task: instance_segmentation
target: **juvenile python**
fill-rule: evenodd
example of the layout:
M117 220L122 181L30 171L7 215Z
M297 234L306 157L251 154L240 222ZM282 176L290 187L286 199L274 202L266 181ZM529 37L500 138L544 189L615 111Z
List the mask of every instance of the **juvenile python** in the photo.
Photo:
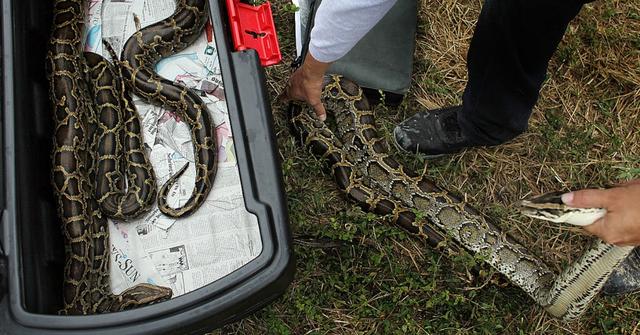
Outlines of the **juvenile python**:
M119 295L114 295L110 292L109 277L109 238L106 218L100 210L93 196L93 188L88 176L94 165L89 153L89 123L92 116L88 109L91 105L82 71L84 67L82 53L82 34L86 2L81 0L57 0L54 5L53 27L47 54L47 74L50 87L50 97L54 113L53 173L52 177L55 196L66 247L63 292L63 314L89 314L123 310L168 299L171 297L171 289L147 284L141 284L124 291Z
M191 214L204 202L211 189L217 168L215 128L205 105L201 98L191 90L177 85L155 73L154 66L162 58L180 51L195 41L201 34L208 18L206 0L178 0L176 11L170 17L135 32L125 43L121 56L121 67L126 84L137 95L149 103L172 109L188 124L194 148L194 157L196 173L195 188L186 203L177 208L171 208L167 203L168 190L186 169L186 165L170 178L160 189L158 200L159 210L170 217L178 217Z
M470 251L482 255L484 260L525 292L553 316L567 320L578 318L598 292L611 272L631 251L632 247L615 247L598 240L575 262L559 275L550 270L546 264L485 218L469 205L424 177L419 176L404 167L390 156L386 142L378 135L373 116L360 88L352 82L335 75L327 78L323 91L323 100L327 110L334 115L336 123L335 133L323 122L316 120L312 108L294 102L289 109L291 122L301 141L317 156L328 161L339 187L366 210L390 216L392 221L410 232L436 243L448 236Z

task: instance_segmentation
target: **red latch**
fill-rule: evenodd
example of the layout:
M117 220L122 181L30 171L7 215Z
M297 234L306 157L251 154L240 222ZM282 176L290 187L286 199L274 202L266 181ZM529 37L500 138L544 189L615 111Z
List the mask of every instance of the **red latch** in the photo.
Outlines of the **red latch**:
M253 5L242 3L238 0L226 0L234 47L236 51L240 51L248 49L255 49L259 56L262 67L276 64L280 62L282 58L279 48L275 27L273 20L270 3L267 1L260 5Z

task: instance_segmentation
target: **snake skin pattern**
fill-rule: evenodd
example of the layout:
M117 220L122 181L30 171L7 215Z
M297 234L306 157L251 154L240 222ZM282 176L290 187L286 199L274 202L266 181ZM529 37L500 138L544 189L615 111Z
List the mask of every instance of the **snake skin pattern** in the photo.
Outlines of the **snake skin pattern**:
M392 221L408 231L436 243L448 236L470 252L480 254L484 260L525 292L552 315L565 320L573 320L581 315L598 292L612 271L633 248L616 247L597 240L581 258L557 276L545 263L485 218L476 210L449 192L404 167L390 156L388 146L383 138L378 135L373 116L360 88L354 83L340 76L335 75L327 78L323 92L323 99L327 111L335 117L336 128L333 132L326 123L317 120L313 111L309 106L293 103L290 109L290 120L301 141L317 156L328 161L339 188L366 210L380 214L391 216Z
M100 55L85 51L84 58L87 68L87 80L91 95L93 96L96 115L90 119L90 133L91 143L90 152L95 154L96 168L90 172L90 179L95 185L95 197L103 213L107 216L115 219L124 220L134 218L149 210L155 201L157 193L153 169L145 151L140 120L129 95L125 90L119 67L113 65ZM117 59L110 46L106 45L113 59Z
M186 203L177 208L171 208L167 203L168 190L186 169L186 165L170 178L160 189L158 200L158 206L163 213L174 218L191 214L204 202L212 186L217 168L215 127L203 101L196 93L159 76L154 70L155 64L162 58L180 51L195 41L201 34L208 18L206 0L178 0L176 12L168 18L137 31L126 42L121 55L122 70L126 84L137 95L149 103L172 109L189 125L194 149L194 158L196 173L195 188Z
M89 152L89 120L92 116L88 109L91 105L82 71L85 67L81 51L85 2L81 0L57 0L54 5L52 33L47 54L47 73L50 86L50 95L54 116L53 171L53 186L66 247L63 292L63 314L88 314L122 310L166 300L171 297L171 289L147 284L137 285L117 295L110 293L109 276L109 238L106 218L100 210L93 196L93 188L89 180L89 174L94 165Z

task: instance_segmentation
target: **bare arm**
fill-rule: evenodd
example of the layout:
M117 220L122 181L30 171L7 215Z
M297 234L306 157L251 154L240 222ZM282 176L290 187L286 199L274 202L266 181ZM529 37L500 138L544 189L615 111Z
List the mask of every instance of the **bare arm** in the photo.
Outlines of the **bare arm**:
M326 112L320 98L323 77L330 64L342 57L374 26L375 26L394 4L397 0L355 0L351 1L337 0L323 0L316 14L314 26L311 33L309 51L301 67L292 74L287 91L287 96L291 99L305 101L313 107L320 121L326 119Z

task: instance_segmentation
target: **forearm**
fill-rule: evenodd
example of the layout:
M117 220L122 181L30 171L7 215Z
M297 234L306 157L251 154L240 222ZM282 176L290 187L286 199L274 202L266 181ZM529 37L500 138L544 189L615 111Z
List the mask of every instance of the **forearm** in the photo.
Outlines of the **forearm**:
M397 0L354 0L350 1L338 0L324 0L318 9L310 38L309 53L318 61L324 63L331 63L342 57L351 50L360 39L376 25L394 4Z

